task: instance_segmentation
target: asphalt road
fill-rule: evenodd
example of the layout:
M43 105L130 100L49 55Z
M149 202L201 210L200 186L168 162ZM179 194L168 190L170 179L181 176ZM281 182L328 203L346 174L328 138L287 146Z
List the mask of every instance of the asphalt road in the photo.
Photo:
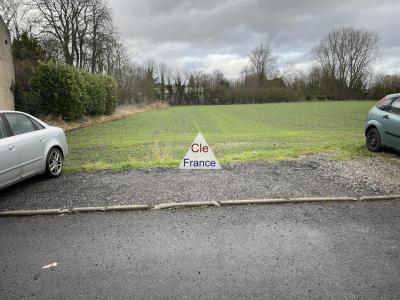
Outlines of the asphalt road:
M385 202L277 205L117 213L90 214L21 218L0 218L0 299L28 298L47 299L244 299L400 299L400 202ZM58 266L52 269L41 269L45 264L57 262Z
M98 206L128 204L158 204L168 202L253 199L266 198L334 196L355 196L400 194L400 160L396 157L389 159L371 159L340 161L332 160L322 155L312 155L298 160L286 161L262 161L226 166L221 170L180 170L176 168L165 169L159 168L146 170L108 171L66 174L57 179L49 180L37 177L0 191L0 210L47 208L68 208L80 206Z

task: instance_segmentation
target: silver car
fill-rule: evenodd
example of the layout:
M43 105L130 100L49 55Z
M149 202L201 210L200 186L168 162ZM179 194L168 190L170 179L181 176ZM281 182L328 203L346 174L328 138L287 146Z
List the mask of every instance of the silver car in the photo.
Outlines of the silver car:
M68 148L65 134L61 128L53 127L30 115L21 112L9 111L0 111L0 189L17 182L38 174L42 174L46 173L49 177L58 177L62 173L63 167L64 159L68 152Z

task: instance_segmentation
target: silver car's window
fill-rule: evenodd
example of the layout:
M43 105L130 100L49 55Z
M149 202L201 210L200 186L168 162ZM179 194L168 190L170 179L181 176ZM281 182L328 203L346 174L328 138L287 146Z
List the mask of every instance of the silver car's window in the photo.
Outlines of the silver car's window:
M45 128L38 122L31 118L30 117L31 123L32 121L37 128L37 130L41 130Z
M8 137L7 136L6 129L2 119L0 116L0 139Z
M14 135L17 135L31 132L35 131L35 129L32 123L29 118L21 114L11 113L6 113L4 114L11 128Z
M400 115L400 98L399 98L395 100L392 104L390 108L390 112L394 114Z

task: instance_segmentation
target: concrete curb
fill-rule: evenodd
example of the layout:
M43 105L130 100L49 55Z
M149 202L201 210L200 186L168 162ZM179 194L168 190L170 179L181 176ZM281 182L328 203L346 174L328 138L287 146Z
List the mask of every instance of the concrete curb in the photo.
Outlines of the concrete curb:
M148 205L126 205L124 206L118 206L96 207L80 207L68 209L49 209L27 210L4 211L0 211L0 217L25 216L50 215L59 215L75 213L88 213L99 212L124 211L143 210L147 210L152 208Z
M73 213L79 213L96 212L104 212L106 211L106 207L78 207L76 208L72 208L70 211Z
M318 197L316 198L289 198L288 202L295 203L315 202L345 202L358 201L358 199L354 197Z
M239 200L228 200L220 201L220 204L223 206L228 206L243 205L272 204L276 204L289 203L288 199L283 199L259 199Z
M165 203L157 205L156 205L152 208L156 210L164 209L183 208L203 207L217 206L221 206L220 205L217 201L203 201L201 202L192 202L172 203Z
M46 215L55 215L62 214L64 210L60 209L39 209L37 210L26 210L6 211L1 211L0 213L0 217L17 216L27 216Z
M121 205L117 206L109 206L105 208L105 211L124 211L141 210L147 210L151 209L151 206L149 205Z
M79 207L68 209L48 209L26 210L0 211L0 217L10 217L48 215L61 215L75 213L111 212L126 211L148 210L152 209L157 210L169 209L188 208L216 207L223 206L256 205L280 204L297 203L309 203L342 202L380 201L400 201L400 195L388 195L384 196L365 196L357 198L355 197L338 197L292 198L270 199L259 199L237 200L209 201L172 203L165 203L153 206L137 204L138 205L123 205L94 207Z
M318 202L340 202L357 201L358 199L354 197L325 197L309 198L303 197L305 198L293 198L271 199L261 199L239 200L232 200L220 201L221 206L236 205L251 205L270 204L274 204L295 203Z
M361 197L360 196L359 201L371 201L388 200L400 200L400 195L387 195L385 196L367 196Z

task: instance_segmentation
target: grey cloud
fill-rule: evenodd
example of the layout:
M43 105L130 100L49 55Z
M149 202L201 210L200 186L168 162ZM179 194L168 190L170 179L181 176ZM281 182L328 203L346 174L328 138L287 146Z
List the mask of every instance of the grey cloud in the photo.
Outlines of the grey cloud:
M279 0L204 0L200 1L148 0L109 0L114 13L116 25L123 37L139 54L172 63L178 63L180 59L191 57L204 61L204 57L214 54L226 54L244 57L252 47L261 42L269 41L279 56L285 57L287 53L298 52L298 59L312 59L309 54L312 48L325 33L340 26L350 26L365 28L376 31L380 34L382 53L394 55L385 49L400 47L398 20L400 13L400 3L396 0L377 1L373 0L352 0L344 1L312 0L299 1ZM392 56L383 58L383 60L395 61ZM399 65L394 69L400 69Z

